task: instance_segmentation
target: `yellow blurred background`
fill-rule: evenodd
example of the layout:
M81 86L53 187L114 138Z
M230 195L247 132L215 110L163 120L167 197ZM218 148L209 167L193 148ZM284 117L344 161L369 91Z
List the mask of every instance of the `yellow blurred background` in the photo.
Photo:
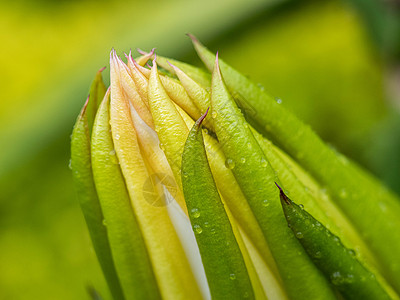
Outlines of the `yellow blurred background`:
M399 175L400 169L399 64L398 5L388 0L386 6L375 0L323 1L254 0L194 1L71 1L22 0L0 4L0 60L1 72L0 147L0 299L90 299L89 290L94 288L105 300L110 298L95 258L73 188L69 168L69 137L76 117L87 95L90 83L97 70L108 65L109 52L113 46L121 54L137 47L147 50L156 47L158 53L201 65L184 33L191 32L214 51L219 50L221 57L260 84L268 91L281 99L284 105L313 127L331 145L373 172L395 191L400 192Z

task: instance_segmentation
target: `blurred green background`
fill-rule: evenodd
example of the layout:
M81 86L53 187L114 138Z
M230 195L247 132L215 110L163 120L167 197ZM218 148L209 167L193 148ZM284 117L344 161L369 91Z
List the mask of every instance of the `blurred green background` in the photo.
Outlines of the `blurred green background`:
M0 142L0 299L90 299L88 289L94 287L106 300L109 296L95 258L73 188L69 168L69 137L76 117L87 95L92 78L98 69L108 64L109 51L113 46L121 54L137 47L148 50L156 46L158 53L201 65L184 33L191 32L214 51L219 50L222 57L282 100L283 104L315 129L333 147L346 154L379 177L395 191L400 192L400 126L399 109L400 105L399 38L398 32L399 8L395 1L356 0L342 1L235 0L225 1L158 1L138 2L116 1L25 1L0 3L0 36L2 43L0 50L1 81Z

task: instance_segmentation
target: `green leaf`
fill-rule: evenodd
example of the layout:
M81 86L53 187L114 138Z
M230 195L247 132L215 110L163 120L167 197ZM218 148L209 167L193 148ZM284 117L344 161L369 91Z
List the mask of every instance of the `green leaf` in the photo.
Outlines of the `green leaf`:
M107 231L103 224L103 214L95 187L92 172L89 129L88 125L87 108L94 106L94 102L91 102L89 97L76 121L73 131L71 142L71 165L75 187L82 211L86 221L93 246L107 282L110 290L115 299L124 299L118 276L117 276L111 252Z
M329 147L312 131L310 127L304 124L292 114L287 111L269 95L265 93L253 82L221 60L221 70L228 87L234 95L239 95L245 105L255 108L255 113L247 115L255 125L257 129L261 128L263 133L272 135L277 142L324 186L332 196L334 200L352 222L378 259L388 281L400 292L400 259L398 254L400 250L400 200L383 186L375 179ZM193 38L196 50L207 67L211 70L213 65L214 55L196 40ZM370 221L374 220L373 226Z
M159 299L161 298L141 231L134 214L129 197L116 155L110 131L109 104L109 91L106 96L98 111L93 129L92 148L93 172L97 190L105 217L104 222L107 229L115 265L124 293L126 299Z
M282 214L278 194L274 184L275 174L241 114L229 93L222 79L217 60L213 73L211 91L211 97L212 115L217 136L222 146L223 151L227 159L226 164L231 169L247 200L264 234L276 262L289 297L296 299L335 299L334 293L325 279L306 256L301 246L287 227L286 222Z
M103 99L107 89L103 81L101 73L105 68L106 67L104 67L97 72L95 78L92 83L90 88L89 99L89 103L90 103L87 108L87 112L88 126L90 134L91 136L94 121L97 110L100 105L100 104Z
M183 189L191 223L196 237L210 289L211 295L213 299L241 299L243 298L254 299L254 293L244 261L227 215L222 203L208 164L201 128L201 123L207 114L205 114L195 123L188 136L182 156L182 179Z
M347 248L341 243L340 239L300 206L293 202L286 196L281 188L277 185L280 191L280 198L284 214L290 228L317 267L320 269L327 278L342 294L347 299L391 299L376 279L375 275L364 267L357 259L353 250Z

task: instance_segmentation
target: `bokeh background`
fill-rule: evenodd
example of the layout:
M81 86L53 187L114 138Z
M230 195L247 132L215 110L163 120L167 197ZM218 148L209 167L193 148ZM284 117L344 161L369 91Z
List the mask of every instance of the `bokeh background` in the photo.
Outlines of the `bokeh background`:
M396 192L400 193L400 135L399 2L374 0L322 1L259 0L147 1L72 1L21 0L0 2L0 96L0 299L89 299L94 289L107 300L109 296L92 248L74 191L68 166L70 134L76 117L87 95L92 78L98 69L108 65L108 55L113 46L119 54L138 47L147 50L157 46L158 53L200 65L186 33L190 31L212 50L219 50L221 57L249 76L282 101L285 106L314 128L328 143L374 173Z

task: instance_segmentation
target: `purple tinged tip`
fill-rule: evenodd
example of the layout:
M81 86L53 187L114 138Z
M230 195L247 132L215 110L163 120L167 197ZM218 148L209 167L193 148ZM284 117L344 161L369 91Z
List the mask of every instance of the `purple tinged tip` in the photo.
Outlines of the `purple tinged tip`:
M275 184L277 186L280 191L280 199L284 201L285 203L289 205L291 204L291 200L287 197L283 190L278 184L276 181Z
M180 69L167 60L167 62L175 71L180 70Z
M144 51L139 48L136 48L137 52L142 55L147 55L148 53Z
M153 66L154 68L154 66L157 67L156 61L157 57L156 53L154 56L154 59L152 60Z
M106 69L106 66L102 67L101 70L100 68L98 72L100 72L100 73Z
M201 127L200 126L204 120L207 115L209 111L209 108L211 107L208 107L205 113L198 119L196 123L197 127Z
M80 117L82 117L85 113L89 102L90 96L90 95L89 93L84 104L80 113Z
M198 39L192 34L190 33L185 34L191 39L193 43L199 43Z
M281 192L283 192L282 188L279 186L277 182L274 182L275 184Z

